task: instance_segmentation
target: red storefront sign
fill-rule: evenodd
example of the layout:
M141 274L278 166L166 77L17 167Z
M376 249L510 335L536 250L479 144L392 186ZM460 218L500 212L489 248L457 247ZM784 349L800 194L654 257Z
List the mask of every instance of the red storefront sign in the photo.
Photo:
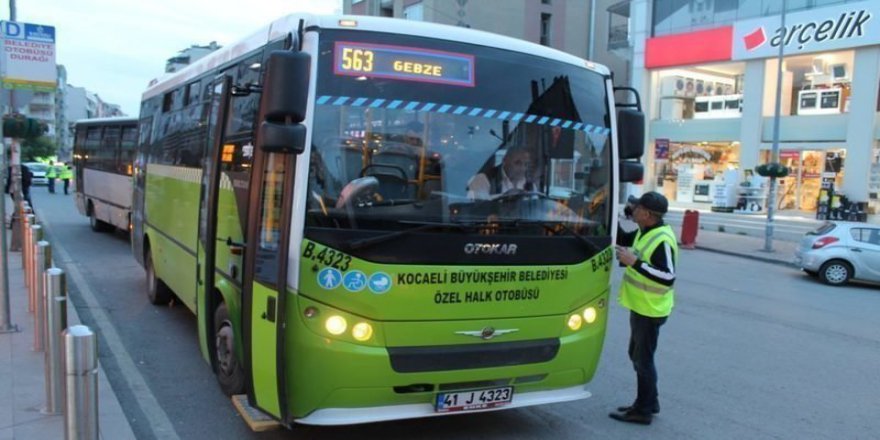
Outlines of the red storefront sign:
M732 44L733 30L731 25L712 29L652 38L647 40L646 47L645 63L647 68L655 68L695 64L711 62L728 61L732 59L733 43Z

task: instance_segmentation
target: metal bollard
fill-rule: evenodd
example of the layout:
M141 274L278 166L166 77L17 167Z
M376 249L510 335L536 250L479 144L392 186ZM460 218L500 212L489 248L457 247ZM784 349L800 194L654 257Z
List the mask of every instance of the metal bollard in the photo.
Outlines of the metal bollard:
M32 286L35 296L34 332L33 351L41 351L45 348L46 328L46 302L44 298L43 279L43 273L48 267L47 261L51 261L51 251L48 242L41 240L36 243L32 251L34 256L33 266L35 274Z
M29 257L26 276L29 278L29 290L31 302L29 303L31 307L29 311L34 313L39 301L39 294L36 288L37 270L34 257L36 244L42 239L42 226L38 224L32 224L30 227L30 232L28 235L28 239L25 243L25 245L28 250L28 257Z
M63 332L64 350L65 380L65 440L98 440L98 416L97 347L96 336L87 326L76 325L68 328Z
M63 356L62 345L62 332L67 326L67 291L65 275L62 269L50 268L44 271L44 282L47 304L46 312L47 334L45 349L45 358L46 407L43 412L47 414L59 414L62 408L64 385L64 377L62 363Z
M31 231L30 227L36 219L32 214L28 214L23 217L22 224L23 231L22 240L23 241L21 250L22 262L22 266L25 272L25 286L29 287L30 280L27 274L29 274L29 255L30 247L28 242L29 240L29 235ZM34 310L30 306L29 311Z

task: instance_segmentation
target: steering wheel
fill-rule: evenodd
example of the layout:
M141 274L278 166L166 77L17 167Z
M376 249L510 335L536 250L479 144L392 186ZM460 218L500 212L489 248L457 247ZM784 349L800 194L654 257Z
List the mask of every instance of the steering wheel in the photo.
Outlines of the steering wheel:
M394 165L378 164L372 164L362 168L360 175L361 177L370 176L379 174L384 175L390 175L395 177L399 177L403 181L408 181L407 175L405 171L402 167ZM395 173L379 172L367 173L367 171L372 169L380 170L384 169L389 170Z

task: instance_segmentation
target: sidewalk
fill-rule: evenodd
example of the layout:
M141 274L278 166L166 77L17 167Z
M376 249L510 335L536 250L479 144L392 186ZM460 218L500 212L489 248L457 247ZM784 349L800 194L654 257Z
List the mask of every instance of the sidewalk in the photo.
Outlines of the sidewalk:
M762 238L731 233L724 233L700 229L697 234L695 245L696 249L746 258L776 264L793 266L794 253L798 245L797 242L778 240L773 240L773 252L764 252L765 240ZM680 234L680 226L675 230L676 234Z
M34 315L28 312L28 301L20 252L8 252L10 322L18 328L18 332L0 334L0 440L56 440L64 438L64 415L44 415L41 410L45 405L44 353L33 351ZM106 440L135 439L127 419L99 363L98 382L98 421L100 438ZM69 305L67 309L68 325L81 324L75 309ZM6 236L9 244L10 234Z

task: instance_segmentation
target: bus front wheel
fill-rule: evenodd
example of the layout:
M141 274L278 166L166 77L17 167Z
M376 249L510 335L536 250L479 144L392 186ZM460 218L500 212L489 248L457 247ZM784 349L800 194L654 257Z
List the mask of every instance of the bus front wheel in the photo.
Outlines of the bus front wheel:
M147 281L147 293L150 303L157 305L163 305L169 303L172 298L171 291L167 285L157 277L151 251L147 250L145 258Z
M235 345L234 332L227 307L224 302L216 310L214 316L215 344L215 354L217 361L216 375L222 391L227 395L231 396L244 393L245 389L245 376L234 350Z

